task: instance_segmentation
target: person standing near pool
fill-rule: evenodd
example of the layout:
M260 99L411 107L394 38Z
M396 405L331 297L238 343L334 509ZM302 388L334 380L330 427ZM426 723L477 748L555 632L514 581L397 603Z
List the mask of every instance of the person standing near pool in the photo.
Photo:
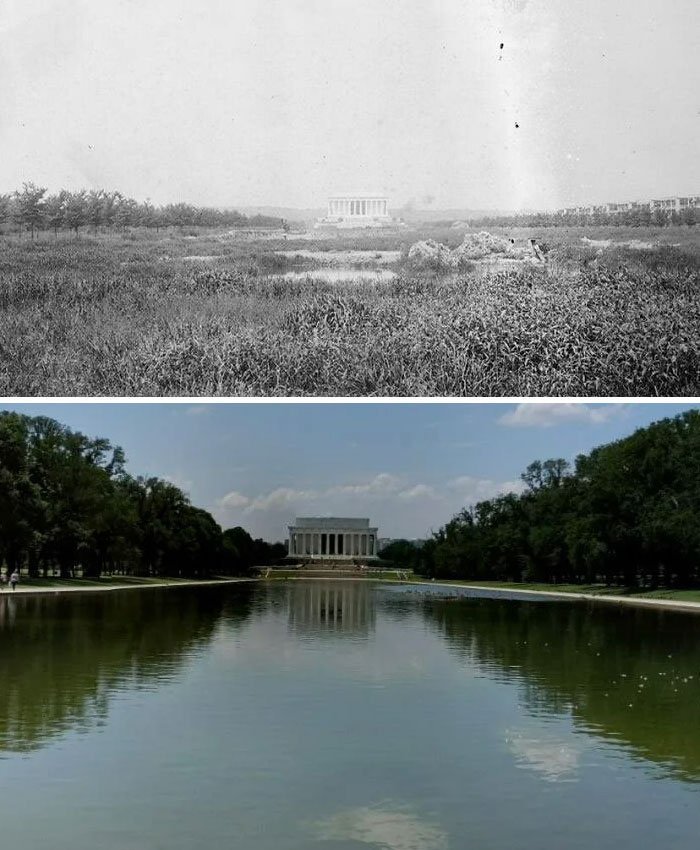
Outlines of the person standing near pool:
M15 590L16 586L19 581L19 572L15 569L10 576L10 584L13 591Z

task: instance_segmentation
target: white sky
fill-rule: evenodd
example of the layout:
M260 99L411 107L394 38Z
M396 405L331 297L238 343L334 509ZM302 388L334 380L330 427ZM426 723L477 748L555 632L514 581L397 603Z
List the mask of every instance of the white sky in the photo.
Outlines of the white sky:
M333 192L387 191L394 207L412 201L417 207L530 208L700 191L700 2L691 0L386 0L2 0L0 7L0 191L9 191L28 179L56 188L109 187L156 203L183 200L201 204L319 206Z

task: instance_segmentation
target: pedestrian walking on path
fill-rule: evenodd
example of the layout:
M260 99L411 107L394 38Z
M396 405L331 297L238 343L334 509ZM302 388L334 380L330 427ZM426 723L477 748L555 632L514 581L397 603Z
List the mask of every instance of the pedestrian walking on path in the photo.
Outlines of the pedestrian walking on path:
M14 570L10 577L10 584L13 591L15 590L16 586L19 581L19 574L17 570Z

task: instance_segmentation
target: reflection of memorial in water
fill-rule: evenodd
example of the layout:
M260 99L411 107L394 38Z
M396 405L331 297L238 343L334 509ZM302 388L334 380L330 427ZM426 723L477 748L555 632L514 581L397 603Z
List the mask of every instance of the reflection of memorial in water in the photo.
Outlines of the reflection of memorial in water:
M300 581L290 585L288 595L289 625L290 630L299 633L309 632L359 636L369 634L375 628L375 603L371 588L367 583L359 581L331 582L312 582Z

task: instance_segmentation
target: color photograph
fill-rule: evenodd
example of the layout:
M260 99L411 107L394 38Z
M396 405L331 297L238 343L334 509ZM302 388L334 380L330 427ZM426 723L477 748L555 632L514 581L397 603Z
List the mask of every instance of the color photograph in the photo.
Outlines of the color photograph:
M617 848L623 836L638 846L694 847L699 828L700 732L696 721L700 687L700 405L696 404L14 404L0 411L0 555L4 564L0 594L0 780L3 834L9 846L21 848L188 848L439 850L464 847Z

